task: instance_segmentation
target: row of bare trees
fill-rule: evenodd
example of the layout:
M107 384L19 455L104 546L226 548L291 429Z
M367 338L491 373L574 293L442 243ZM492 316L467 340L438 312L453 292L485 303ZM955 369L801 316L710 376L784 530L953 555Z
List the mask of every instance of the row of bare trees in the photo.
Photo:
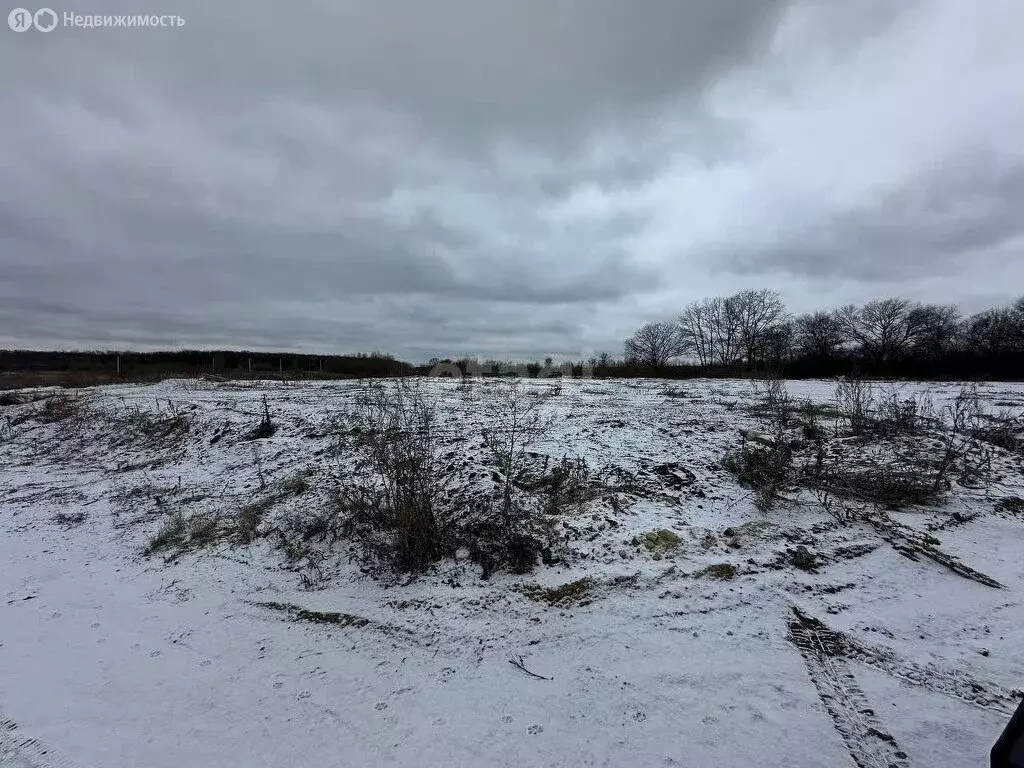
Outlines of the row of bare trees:
M965 318L956 305L919 303L905 298L884 298L828 311L818 311L792 316L777 292L763 289L743 291L730 296L701 299L686 306L675 321L646 323L624 342L626 363L658 369L677 359L704 367L749 368L821 367L828 362L855 362L871 368L884 369L915 363L966 365L971 361L983 366L988 360L1001 369L1019 359L1024 367L1024 297L1009 307L991 309Z

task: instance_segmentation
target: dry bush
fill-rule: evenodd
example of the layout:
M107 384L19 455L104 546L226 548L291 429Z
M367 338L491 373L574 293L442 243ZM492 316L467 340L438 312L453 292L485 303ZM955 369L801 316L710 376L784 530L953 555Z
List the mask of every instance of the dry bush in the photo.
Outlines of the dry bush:
M260 534L259 527L269 511L278 500L275 496L268 496L243 504L232 522L232 535L236 542L245 545L249 544L256 540Z
M551 427L551 419L543 412L543 406L550 395L549 391L535 393L523 387L517 379L494 383L489 386L482 405L485 422L483 433L484 442L503 476L502 491L502 505L504 515L513 515L513 488L515 483L520 480L527 466L527 455L529 447L546 434Z
M996 414L979 414L976 424L971 427L971 437L1010 452L1015 453L1024 452L1024 417L1015 414L1007 408Z
M746 442L738 449L726 453L722 460L723 467L736 476L740 484L755 491L755 506L761 511L765 513L772 509L779 497L780 492L793 483L793 450L780 431L770 445L752 445Z
M258 425L251 430L243 439L248 440L266 439L274 435L277 428L271 417L268 401L265 393L262 397L263 414L261 420Z
M927 394L903 397L900 388L894 386L886 389L880 394L877 406L872 416L871 427L877 431L888 434L914 433L933 425L936 419L935 408L931 397Z
M819 421L819 416L828 410L808 399L805 399L796 406L796 414L801 426L802 435L805 439L820 442L825 438L825 431Z
M63 392L59 392L49 397L43 401L42 405L35 414L35 418L42 423L49 424L61 422L70 419L77 419L84 415L84 403L80 397Z
M157 399L157 407L155 411L144 410L138 405L125 405L123 414L117 420L134 433L146 437L159 439L184 436L190 431L192 424L190 415L168 399L165 409Z
M684 399L695 397L693 393L687 389L683 388L679 388L668 386L661 393L664 397ZM604 394L606 393L596 390L583 388L583 392L594 394Z
M304 470L298 471L285 477L277 483L282 492L289 495L301 495L307 492L310 487L308 479L313 473L312 468Z
M304 561L315 567L343 537L353 542L349 550L371 572L380 568L396 572L419 573L464 547L486 577L501 568L520 574L533 569L539 556L551 562L550 545L556 538L549 515L582 502L590 491L589 472L584 462L564 459L540 475L531 477L528 447L543 436L549 422L542 409L551 396L550 390L535 392L512 380L480 386L484 442L498 471L499 486L493 495L462 493L457 466L442 449L437 412L432 397L417 381L403 380L370 384L346 417L334 420L332 430L338 437L337 453L348 462L345 476L331 492L331 502L324 509L305 509L288 514L272 529L284 553L291 561Z
M871 423L871 411L874 401L874 392L872 384L867 380L857 377L848 377L840 381L836 386L834 394L834 399L840 412L849 422L850 429L853 434L861 434L867 430Z
M596 497L602 489L592 478L590 469L585 459L563 457L551 464L550 457L545 456L543 468L534 476L528 476L519 482L519 486L525 490L542 496L544 512L550 515L564 514L577 508Z
M766 374L765 377L752 379L751 383L754 397L759 401L754 410L760 414L777 420L785 426L793 407L793 402L788 392L785 381L773 375Z
M815 492L821 505L841 520L855 516L849 506L836 505L835 499L895 509L934 503L940 500L946 487L943 483L936 483L935 471L918 457L902 453L889 457L833 456L829 461L822 461L819 453L814 463L803 467L799 476L800 484ZM865 506L858 511L863 514Z
M514 572L523 573L532 569L551 536L552 528L544 518L544 512L552 509L550 496L547 510L533 498L516 493L517 487L528 483L527 473L529 448L548 433L552 423L543 406L553 395L552 389L536 391L523 387L518 379L490 384L482 403L485 422L483 433L484 442L502 476L500 499L486 500L476 507L468 543L473 557L483 566L485 576L501 567L507 567ZM574 471L566 465L566 473L557 480L563 484Z
M991 468L992 449L976 437L976 430L984 418L976 388L972 386L962 389L956 399L937 416L933 415L927 399L909 401L890 397L891 409L882 408L883 416L875 419L876 434L925 430L940 443L937 450L926 440L883 441L871 449L866 443L847 447L847 451L827 456L823 444L819 442L814 460L801 466L799 482L816 493L823 507L842 519L854 516L849 507L836 507L835 499L862 503L861 514L872 504L892 509L940 503L956 478L963 486L984 480Z
M388 564L398 571L419 572L454 550L453 511L446 503L445 482L442 475L436 434L437 420L436 410L419 385L402 380L386 385L374 382L359 401L353 414L357 463L351 477L337 490L336 499L344 520L343 530L354 535L368 558Z
M992 448L987 442L977 439L976 434L987 424L987 418L982 408L976 385L972 384L963 388L952 403L944 409L940 418L942 450L935 466L936 484L948 483L947 477L955 473L962 485L970 485L979 481L991 471Z
M205 513L196 513L188 517L182 511L175 511L170 514L161 525L156 534L152 537L142 552L146 555L152 555L162 551L169 550L176 554L190 549L199 548L210 544L217 540L221 534L220 522L217 516Z

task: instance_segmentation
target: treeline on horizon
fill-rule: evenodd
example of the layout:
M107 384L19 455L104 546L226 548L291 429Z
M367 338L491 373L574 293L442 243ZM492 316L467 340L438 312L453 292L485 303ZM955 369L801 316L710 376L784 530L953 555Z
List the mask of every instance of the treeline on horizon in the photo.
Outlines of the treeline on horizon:
M0 350L0 371L26 373L36 372L120 375L126 378L158 378L173 374L188 376L219 375L231 378L304 377L381 377L410 375L416 367L382 352L360 353L345 355L322 355L272 352L183 350L146 352L86 351L42 351Z
M919 303L905 298L885 298L835 309L792 315L777 292L761 289L705 299L688 304L675 319L644 324L624 344L621 358L607 352L584 360L556 363L551 357L531 362L459 358L431 359L425 366L404 362L385 352L327 355L270 352L185 350L148 352L0 350L0 372L81 375L83 383L118 378L142 380L181 376L219 375L228 378L351 378L423 375L437 370L439 363L472 375L545 377L550 376L643 377L678 378L743 376L766 371L793 379L847 375L918 379L1024 379L1024 296L1011 305L964 316L956 305Z
M671 370L679 359L691 361L701 370L743 372L768 371L792 378L826 377L855 374L878 377L930 379L1024 379L1024 296L1011 305L964 316L957 305L920 303L903 297L876 299L867 303L792 315L777 292L763 289L742 291L730 296L708 298L688 304L674 320L644 324L624 343L625 367L636 366L654 371Z

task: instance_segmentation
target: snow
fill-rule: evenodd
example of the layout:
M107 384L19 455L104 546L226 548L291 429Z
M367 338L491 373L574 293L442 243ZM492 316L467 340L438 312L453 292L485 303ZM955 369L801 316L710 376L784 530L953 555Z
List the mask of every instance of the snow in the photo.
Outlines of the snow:
M310 494L284 503L293 509L321 503L345 462L330 450L329 426L366 382L232 383L181 381L83 390L92 418L47 424L28 417L40 404L5 406L0 415L14 423L0 449L0 766L265 766L298 765L408 766L791 766L856 765L786 629L794 605L879 654L876 663L843 662L910 765L979 766L1007 721L1012 691L1024 687L1024 520L994 512L999 497L1024 497L1024 468L1019 457L1002 456L998 479L983 490L955 487L946 506L893 513L898 522L924 533L958 509L979 513L973 520L936 531L943 549L1006 586L999 590L968 580L927 559L913 561L899 554L868 525L841 526L814 504L793 503L763 515L717 461L745 429L763 431L744 407L753 398L749 382L726 380L676 382L570 380L550 403L557 425L536 451L585 458L591 467L629 472L650 490L617 511L597 500L576 515L573 558L526 576L499 574L483 582L475 565L450 561L411 584L374 580L340 556L311 587L265 538L247 546L224 543L170 560L140 554L170 508L231 511L261 495L260 474L271 484L301 469L310 469ZM445 437L481 468L479 394L459 392L452 381L424 380L443 406ZM150 413L171 408L191 414L192 428L178 440L129 439L121 418L136 406ZM588 575L597 581L589 604L552 606L524 595L521 584L561 585ZM768 564L803 538L821 554L865 544L860 556L834 557L815 574ZM987 408L1024 410L1024 384L988 383L979 388ZM661 527L678 532L683 544L659 561L630 540ZM364 626L296 621L267 602L366 618ZM264 394L279 429L265 441L239 439L260 418ZM787 382L791 395L829 402L832 381ZM902 384L905 393L929 392L940 406L956 397L960 384ZM960 682L980 684L992 697L988 706L949 695ZM737 566L736 579L720 580L692 575L718 562ZM81 524L55 522L55 514L86 513ZM532 677L508 662L515 655L546 681ZM737 548L722 533L727 527L741 530ZM906 680L923 669L934 682Z

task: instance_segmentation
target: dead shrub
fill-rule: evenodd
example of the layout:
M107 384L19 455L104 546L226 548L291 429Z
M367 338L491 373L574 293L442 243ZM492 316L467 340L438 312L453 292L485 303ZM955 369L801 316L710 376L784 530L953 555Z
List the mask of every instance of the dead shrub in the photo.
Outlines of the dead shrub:
M590 470L585 459L563 457L549 466L550 457L545 456L543 469L534 477L529 477L520 482L520 486L528 491L542 495L545 514L554 515L566 513L595 498L600 490L592 480Z
M205 513L196 513L188 516L178 510L168 516L143 550L143 554L151 555L168 550L177 553L206 546L216 541L221 535L220 522L217 516Z
M836 459L827 463L818 464L803 474L800 480L803 485L819 493L819 500L826 509L830 509L830 496L846 500L878 505L891 509L901 509L906 507L931 504L941 500L945 488L940 482L937 486L933 473L928 467L907 456L896 456L889 458L858 459L855 464L847 459Z
M289 475L281 480L278 484L282 492L292 495L301 495L307 492L310 488L308 478L312 474L311 470L303 470Z
M891 410L881 420L883 426L878 429L879 420L873 422L876 433L891 436L893 432L929 428L928 434L937 439L939 444L937 451L927 441L889 440L884 437L874 447L866 443L846 447L845 452L826 456L823 444L819 443L813 462L806 462L800 471L800 482L815 492L824 507L832 512L832 499L837 498L895 509L941 502L955 478L963 485L973 484L984 478L991 469L991 449L973 436L982 413L975 387L965 387L939 417L930 415L928 401L915 401L912 406L896 398L888 399L901 412L894 415ZM866 420L861 426L862 433L868 429ZM849 517L848 508L840 518Z
M785 381L773 375L766 375L759 379L752 379L751 383L754 396L759 402L752 408L753 413L770 418L785 427L788 423L793 409L793 401L788 392Z
M551 389L535 392L523 387L518 380L494 382L489 386L482 404L486 425L483 431L484 442L501 474L501 498L488 500L475 508L473 530L482 536L478 542L472 535L467 545L482 558L485 574L505 565L515 572L526 572L532 568L551 535L551 527L544 519L545 512L553 512L574 484L573 493L579 493L581 466L564 463L547 485L549 491L547 504L538 504L532 496L516 493L517 489L529 484L527 459L530 447L549 431L551 422L543 407L553 395Z
M871 411L874 401L874 392L872 384L868 381L859 377L849 377L841 380L836 386L834 393L834 399L840 412L848 421L851 433L856 435L864 433L872 424Z
M445 484L439 460L436 431L437 418L435 408L418 385L402 380L388 386L378 383L371 384L352 415L357 455L355 471L336 493L337 507L345 519L343 528L354 535L368 558L388 564L398 571L419 572L454 551L453 510L446 505Z
M263 395L262 399L263 413L261 420L258 425L251 430L243 439L248 440L266 439L276 434L277 426L272 420L266 395Z
M275 497L268 496L242 505L233 521L233 537L239 543L245 545L250 544L258 538L260 533L259 528L266 515L277 501Z
M694 397L693 393L686 389L673 387L667 387L660 393L664 396L669 398L686 399ZM584 389L584 392L599 394L604 394L603 392L599 391Z
M1024 417L1015 414L1011 411L1005 409L997 414L979 414L977 424L971 426L970 433L973 438L1013 453L1019 453L1024 452Z
M931 424L935 421L934 403L928 394L903 397L899 387L890 387L880 394L877 407L871 417L870 427L876 431L889 435L918 432Z
M62 422L66 420L81 417L84 413L84 403L79 397L63 392L59 392L45 399L39 409L35 414L36 419L42 423L47 424Z
M970 485L979 481L991 471L992 451L988 443L976 438L976 433L986 425L986 415L982 408L976 385L972 384L963 388L952 403L944 409L941 419L942 429L941 435L942 452L935 466L935 485L948 484L948 476L955 472L961 485Z
M119 420L123 424L134 433L144 437L160 439L183 436L188 433L191 428L191 419L189 414L175 405L172 401L168 400L164 408L157 399L155 411L146 410L137 405L125 406L124 411Z
M792 484L793 470L793 450L780 432L771 445L752 445L746 442L738 449L726 453L721 460L723 467L737 477L741 485L755 491L755 506L761 511L767 513L775 505L781 491Z

